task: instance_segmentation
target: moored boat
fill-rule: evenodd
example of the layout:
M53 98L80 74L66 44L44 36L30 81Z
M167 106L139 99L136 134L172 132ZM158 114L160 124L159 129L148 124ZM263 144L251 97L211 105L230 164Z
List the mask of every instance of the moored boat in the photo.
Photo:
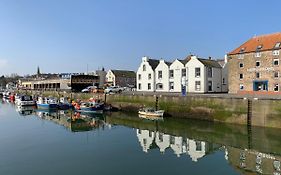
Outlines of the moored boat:
M55 98L39 97L37 103L37 107L41 109L58 109L58 107L57 100Z
M149 118L158 117L163 117L164 113L164 110L156 110L152 108L142 108L144 109L140 109L138 112L140 116L140 117L144 118L145 117L151 117Z
M16 95L15 98L15 103L20 106L32 106L36 105L36 103L33 99L32 96L28 95Z
M78 112L93 113L103 113L104 107L104 103L92 101L90 102L86 102L78 104L77 102L75 106L74 106L76 111Z
M61 97L58 104L58 108L62 110L66 110L72 108L73 107L72 104L69 103L66 97Z

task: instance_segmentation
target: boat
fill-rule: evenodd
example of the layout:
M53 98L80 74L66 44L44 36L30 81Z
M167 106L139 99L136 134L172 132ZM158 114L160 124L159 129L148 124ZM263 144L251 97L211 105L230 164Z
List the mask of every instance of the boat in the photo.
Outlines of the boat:
M138 112L138 113L141 118L145 118L149 117L153 119L153 117L159 117L157 118L161 117L162 118L164 114L164 110L156 110L152 108L142 108L144 109L140 109Z
M76 103L74 107L75 107L75 111L83 113L98 113L102 114L104 109L104 103L103 103L99 101L91 101L89 102L83 102L79 104L80 103Z
M58 109L58 107L57 100L55 98L45 97L38 97L37 106L38 108L43 109Z
M16 105L21 106L32 106L36 105L36 103L33 99L32 96L28 95L16 95L15 97L15 101Z
M72 108L73 107L72 104L69 103L67 98L65 97L61 97L58 104L58 108L62 110L67 110Z

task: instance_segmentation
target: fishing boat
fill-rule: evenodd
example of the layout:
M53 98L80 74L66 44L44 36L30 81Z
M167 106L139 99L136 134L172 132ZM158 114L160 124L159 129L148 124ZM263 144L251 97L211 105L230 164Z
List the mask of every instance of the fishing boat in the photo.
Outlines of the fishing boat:
M104 107L104 103L97 101L92 101L88 102L83 102L79 104L78 103L75 105L75 109L77 112L86 113L101 113L99 114L103 113Z
M32 96L28 95L16 95L15 97L15 101L16 105L21 106L32 106L36 105L36 103L33 99Z
M147 117L153 118L154 117L163 117L164 113L164 110L156 110L152 108L142 108L144 109L140 109L138 112L140 117L144 118L144 117L148 118Z
M58 109L58 107L57 100L54 98L52 98L48 97L50 98L44 97L38 97L37 106L38 108L43 109Z
M71 103L69 103L67 98L65 97L61 97L58 104L58 108L62 110L67 110L72 108L73 107Z

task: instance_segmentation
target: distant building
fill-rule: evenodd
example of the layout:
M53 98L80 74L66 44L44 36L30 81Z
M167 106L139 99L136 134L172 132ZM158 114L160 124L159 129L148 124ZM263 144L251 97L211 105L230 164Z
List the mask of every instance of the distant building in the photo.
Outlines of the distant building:
M122 70L109 70L106 75L106 80L107 84L112 86L129 87L134 88L136 84L136 73L134 71Z
M96 73L97 76L99 76L99 86L100 88L104 87L104 86L106 83L106 75L107 73L104 69L103 67L101 70L97 70Z
M250 39L240 46L229 53L228 52L229 75L229 93L264 93L262 94L274 93L272 94L280 93L280 84L281 86L280 77L281 68L280 63L281 33L278 33L256 36Z

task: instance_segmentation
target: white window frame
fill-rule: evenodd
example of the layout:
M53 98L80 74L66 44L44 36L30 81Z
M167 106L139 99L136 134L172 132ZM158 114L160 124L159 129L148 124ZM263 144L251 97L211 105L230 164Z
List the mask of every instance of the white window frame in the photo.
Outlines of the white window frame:
M257 67L260 67L261 65L261 61L256 61L255 67L256 66ZM259 65L257 66L257 63L259 63Z
M244 88L245 88L243 84L240 84L239 86L239 90L244 90Z
M279 71L274 71L274 73L273 77L275 78L279 78L280 76L280 75ZM277 75L279 76L275 77L275 73L279 74Z
M273 91L275 92L279 92L279 84L274 84ZM276 85L278 88L278 90L275 90Z
M273 50L272 53L273 56L278 56L280 52L278 51L280 50Z
M240 62L239 64L239 68L244 68L244 63ZM241 67L241 65L242 65L242 66Z
M201 81L195 81L195 91L201 91ZM199 84L196 83L200 82L199 83Z
M256 72L255 76L256 75L255 77L258 79L262 78L261 77L261 73L260 72ZM259 75L259 77L256 76Z
M239 79L242 80L243 80L244 76L244 74L243 73L239 73ZM242 79L241 77L242 74Z
M170 91L174 90L174 84L174 82L169 82L169 90L172 90ZM172 87L173 87L172 89L171 87ZM172 85L173 86L171 86L171 85Z
M201 76L201 68L199 67L195 67L195 77L198 78ZM199 69L198 76L196 70L196 69Z
M256 52L255 55L256 58L260 58L262 54L261 52Z
M238 59L244 59L244 54L238 54Z
M273 58L273 66L279 66L279 62L279 59L275 58L274 60ZM275 65L275 61L277 61L278 63L277 65Z

